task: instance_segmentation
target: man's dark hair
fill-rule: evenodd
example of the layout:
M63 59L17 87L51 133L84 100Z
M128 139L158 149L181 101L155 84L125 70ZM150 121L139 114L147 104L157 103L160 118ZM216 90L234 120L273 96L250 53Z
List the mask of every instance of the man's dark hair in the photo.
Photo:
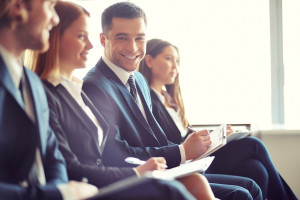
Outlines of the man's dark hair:
M15 19L12 18L9 13L11 8L13 4L14 3L10 0L1 0L0 3L0 29L10 26ZM29 12L31 8L31 6L32 0L23 0L23 1L25 4Z
M147 20L145 12L139 7L132 3L128 2L121 2L114 4L105 9L102 14L102 21L101 19L102 26L102 30L105 35L107 35L108 31L111 29L112 23L113 18L125 18L130 19L139 18L143 18L146 26L147 24Z

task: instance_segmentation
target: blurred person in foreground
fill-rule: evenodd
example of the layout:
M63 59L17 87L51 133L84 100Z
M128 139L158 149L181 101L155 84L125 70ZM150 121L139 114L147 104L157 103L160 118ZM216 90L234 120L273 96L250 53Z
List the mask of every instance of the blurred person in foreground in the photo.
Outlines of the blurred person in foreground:
M58 149L56 138L49 125L49 112L45 92L39 78L32 72L24 67L22 63L22 56L25 49L40 50L47 50L48 46L49 32L54 26L58 24L59 19L54 8L57 2L54 0L1 0L0 3L0 153L0 195L1 199L37 199L41 200L48 199L82 199L94 195L98 191L96 187L85 183L72 181L68 182L64 159Z

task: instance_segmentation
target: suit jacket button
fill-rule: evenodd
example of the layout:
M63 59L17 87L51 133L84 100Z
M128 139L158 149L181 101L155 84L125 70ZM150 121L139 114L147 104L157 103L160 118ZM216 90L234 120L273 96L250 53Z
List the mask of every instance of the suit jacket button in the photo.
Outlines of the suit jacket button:
M99 166L101 163L101 159L97 159L96 162L97 165Z

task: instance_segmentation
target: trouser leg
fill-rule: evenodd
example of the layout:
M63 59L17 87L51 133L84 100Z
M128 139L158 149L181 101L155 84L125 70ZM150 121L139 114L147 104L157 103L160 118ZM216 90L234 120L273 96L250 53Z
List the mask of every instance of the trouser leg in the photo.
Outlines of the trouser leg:
M211 185L213 191L216 197L220 198L221 199L248 199L261 200L262 198L262 193L259 187L254 181L250 179L245 177L233 176L217 174L205 174L206 177Z

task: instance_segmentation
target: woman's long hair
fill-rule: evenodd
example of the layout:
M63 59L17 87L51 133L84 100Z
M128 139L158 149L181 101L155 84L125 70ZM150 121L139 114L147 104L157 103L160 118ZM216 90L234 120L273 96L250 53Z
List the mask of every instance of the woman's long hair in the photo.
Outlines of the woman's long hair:
M180 110L180 116L184 127L188 126L189 124L186 118L185 114L185 110L179 81L179 74L178 74L173 84L166 84L165 86L167 91L173 99ZM163 52L163 51L166 47L171 46L175 48L179 56L179 51L177 47L169 42L159 39L152 39L147 42L146 51L146 55L150 55L153 59L154 58L158 55ZM145 77L149 84L150 86L152 82L152 73L151 68L148 67L144 58L141 62L139 66L139 72L141 72Z
M36 72L41 79L46 79L51 76L55 76L59 75L59 51L60 41L61 37L66 29L77 19L81 16L85 15L90 16L89 12L82 7L74 3L69 2L65 1L59 1L55 7L55 8L60 20L59 24L53 28L50 32L49 42L50 46L47 52L43 53L36 51L27 54L26 57L27 61L27 65L35 72Z

